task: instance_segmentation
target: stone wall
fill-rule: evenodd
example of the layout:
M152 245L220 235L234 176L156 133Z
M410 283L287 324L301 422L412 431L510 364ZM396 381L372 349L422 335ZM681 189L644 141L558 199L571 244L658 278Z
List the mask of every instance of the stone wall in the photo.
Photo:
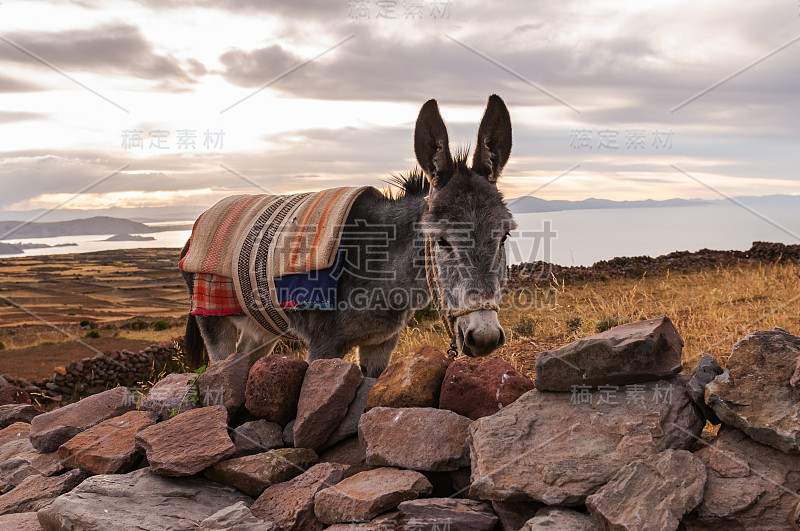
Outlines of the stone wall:
M54 398L60 395L62 401L69 402L86 395L101 392L119 385L132 386L158 372L160 368L178 354L176 347L168 342L152 345L138 352L121 350L103 353L61 366L55 368L53 376L47 380L30 381L5 375L2 377L9 383L20 387L33 396L40 395L44 397Z

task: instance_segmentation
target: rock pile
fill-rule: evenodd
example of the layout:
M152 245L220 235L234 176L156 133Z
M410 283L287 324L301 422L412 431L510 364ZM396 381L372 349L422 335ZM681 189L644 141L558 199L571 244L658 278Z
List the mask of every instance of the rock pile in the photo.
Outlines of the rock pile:
M800 339L779 328L749 335L735 346L725 371L705 357L693 375L679 374L682 340L666 317L616 328L540 356L541 371L535 384L498 359L451 361L429 346L391 365L377 381L363 377L356 365L337 359L307 362L280 355L268 356L247 369L248 357L235 355L211 365L203 376L176 375L155 386L138 411L129 391L121 386L44 414L29 404L0 405L0 528L61 530L72 529L410 530L667 529L790 528L797 525L800 458L797 421ZM702 432L708 415L725 422L716 438Z

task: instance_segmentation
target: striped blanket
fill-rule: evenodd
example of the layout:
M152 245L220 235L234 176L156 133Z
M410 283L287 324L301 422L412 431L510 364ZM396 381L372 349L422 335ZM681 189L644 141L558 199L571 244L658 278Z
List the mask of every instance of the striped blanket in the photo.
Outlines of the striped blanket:
M284 309L317 308L332 307L342 259L338 250L344 224L354 201L366 188L341 187L316 192L284 196L264 195L239 195L224 199L202 214L194 224L188 252L179 264L180 269L194 274L194 291L192 301L192 315L226 315L245 313L274 335L282 335L289 326Z

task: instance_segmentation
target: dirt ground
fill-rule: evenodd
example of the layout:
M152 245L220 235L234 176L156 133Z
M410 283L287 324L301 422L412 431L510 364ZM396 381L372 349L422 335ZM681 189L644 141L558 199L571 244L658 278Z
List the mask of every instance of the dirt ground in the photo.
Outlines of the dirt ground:
M157 333L151 326L155 319L167 319L172 327L188 313L188 297L177 264L180 249L131 249L78 254L7 258L0 260L0 373L28 379L51 377L53 367L93 356L97 353L76 340L80 340L102 351L121 349L137 351L153 343L166 340L165 335L182 336L182 328L173 328ZM144 329L130 330L130 320L142 320ZM94 329L101 337L97 339L83 339ZM132 334L136 339L121 337Z
M52 377L54 367L63 365L96 355L98 350L102 352L126 349L133 352L137 352L152 344L151 341L116 338L104 338L94 339L90 338L79 341L70 341L53 344L48 344L25 348L7 350L0 352L0 374L5 374L31 381Z

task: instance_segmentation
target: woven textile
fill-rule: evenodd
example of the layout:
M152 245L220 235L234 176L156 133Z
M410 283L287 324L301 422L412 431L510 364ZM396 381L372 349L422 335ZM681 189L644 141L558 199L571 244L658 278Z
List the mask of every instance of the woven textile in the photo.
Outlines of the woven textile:
M194 225L188 252L178 265L182 270L195 274L196 287L193 295L192 310L195 315L227 315L244 312L272 334L282 335L289 326L283 308L299 307L310 308L330 305L321 299L301 298L301 303L288 304L286 285L307 289L311 286L301 276L311 271L333 271L344 224L354 200L369 187L326 189L320 192L282 196L257 195L229 197L221 201L200 216ZM280 295L276 290L276 276L291 280L295 274L293 281L277 282L284 287ZM330 289L331 275L319 274L309 278L322 279ZM231 291L237 304L231 304Z

